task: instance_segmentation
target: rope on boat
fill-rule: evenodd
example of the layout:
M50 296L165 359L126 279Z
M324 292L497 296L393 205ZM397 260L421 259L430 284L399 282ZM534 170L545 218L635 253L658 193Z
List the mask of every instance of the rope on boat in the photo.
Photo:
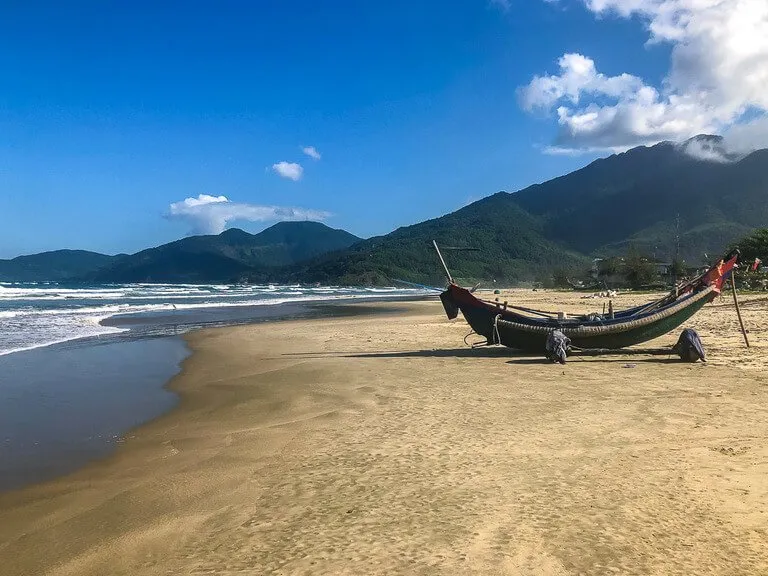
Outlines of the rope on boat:
M489 343L487 338L483 341L470 344L467 340L471 335L476 334L480 336L473 328L464 338L464 343L468 346L473 349L479 347L487 346Z
M701 300L712 296L715 287L711 286L701 292L682 301L643 318L611 325L583 326L570 327L564 326L556 327L568 337L602 335L622 332L642 327L675 314L681 310ZM502 328L508 328L536 333L547 333L553 330L551 326L533 326L513 321L501 320L499 314L494 321L494 337L498 338L499 333L498 328L499 323Z
M494 330L493 335L494 339L493 344L501 344L501 340L498 328L498 323L502 316L503 315L499 314L495 316L494 320L494 324L493 326Z

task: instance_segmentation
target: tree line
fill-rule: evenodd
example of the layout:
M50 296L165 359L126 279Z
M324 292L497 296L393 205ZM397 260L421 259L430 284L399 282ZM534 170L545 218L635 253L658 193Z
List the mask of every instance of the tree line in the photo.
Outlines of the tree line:
M545 287L566 288L614 288L653 289L668 287L683 279L694 277L716 262L722 255L704 255L700 263L690 264L677 257L670 262L660 262L631 246L624 255L616 255L595 259L590 270L582 270L558 268L539 284ZM730 246L729 251L737 247L741 253L740 264L735 273L735 280L739 288L750 290L768 290L768 267L761 266L764 259L768 265L768 228L761 228Z

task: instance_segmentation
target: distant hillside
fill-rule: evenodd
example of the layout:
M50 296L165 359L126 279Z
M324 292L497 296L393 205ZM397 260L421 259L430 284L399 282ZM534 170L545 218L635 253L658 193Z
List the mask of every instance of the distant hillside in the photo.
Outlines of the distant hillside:
M720 144L720 137L701 136L682 144L663 143L652 147L641 147L597 161L578 171L520 191L510 197L530 214L542 219L546 236L582 253L591 254L613 254L625 251L629 245L660 258L671 258L674 252L678 214L681 256L692 261L700 261L704 253L718 253L735 240L768 222L768 150L761 150L737 161L725 163L698 160L684 152L692 143Z
M261 246L258 259L258 265L281 266L304 261L315 256L347 248L360 241L359 237L340 229L334 229L317 222L303 221L305 222L280 222L254 236L255 241Z
M397 280L435 284L442 283L442 271L432 248L433 239L445 248L445 257L455 277L465 284L483 281L487 284L550 279L554 273L584 270L593 257L626 253L630 246L647 255L666 260L674 255L679 236L680 255L693 265L723 253L730 244L768 223L768 150L760 150L742 158L727 156L720 137L700 136L681 144L664 143L649 147L640 147L596 161L581 170L514 193L500 192L447 215L362 241L349 233L314 222L282 222L254 235L233 228L219 235L190 237L119 259L85 252L84 263L74 266L70 251L33 256L35 265L0 260L0 278L9 265L18 279L20 270L27 270L25 278L58 279L76 276L95 282L316 282L347 285L390 284ZM703 150L728 162L702 161L687 153L692 150ZM450 248L475 248L472 252Z
M592 256L624 253L630 246L662 260L673 257L678 233L681 257L692 263L702 263L705 254L718 255L730 244L768 221L768 150L760 150L740 159L720 163L698 160L685 152L693 143L715 149L723 143L719 137L701 136L682 144L663 143L652 147L641 147L594 162L583 169L515 193L500 192L450 214L359 243L344 253L318 258L292 270L287 277L293 280L356 284L391 283L394 278L420 282L439 282L440 268L429 242L435 238L441 245L480 248L480 252L445 252L453 273L467 282L496 280L507 283L544 277L559 269L567 271L585 264Z
M236 229L229 229L218 235L195 236L186 238L128 256L92 275L91 280L105 282L198 282L235 281L256 270L264 273L278 267L291 265L319 255L349 247L361 239L345 231L334 229L318 222L281 222L255 235Z
M92 273L119 260L123 256L112 256L81 250L58 250L31 255L21 256L8 260L0 260L0 281L11 282L24 282L57 281Z
M508 283L543 276L558 268L566 269L586 265L586 258L544 237L542 220L525 212L504 193L498 193L442 217L399 229L387 235L360 242L346 251L313 260L293 270L289 276L289 280L311 282L350 284L391 284L396 279L419 282L441 283L444 276L431 244L434 238L445 250L445 257L455 276L466 282L481 280L495 280ZM450 248L476 248L478 251L457 251Z

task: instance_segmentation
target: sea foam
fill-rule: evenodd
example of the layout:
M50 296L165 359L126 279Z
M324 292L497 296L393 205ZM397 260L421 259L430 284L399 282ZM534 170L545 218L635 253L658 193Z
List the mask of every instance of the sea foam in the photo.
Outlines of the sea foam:
M79 339L111 335L125 330L101 324L103 320L118 315L122 317L140 314L174 313L179 311L263 306L348 299L364 299L424 294L421 290L389 288L353 288L333 286L230 285L160 284L89 285L85 286L60 285L55 283L1 283L0 288L0 355Z

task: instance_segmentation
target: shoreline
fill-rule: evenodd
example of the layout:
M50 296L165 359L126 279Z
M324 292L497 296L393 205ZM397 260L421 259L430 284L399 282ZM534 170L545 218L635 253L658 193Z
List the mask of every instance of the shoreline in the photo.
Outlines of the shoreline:
M710 364L693 366L641 358L577 359L560 368L504 349L467 350L462 344L465 323L445 321L439 302L395 303L398 314L286 321L197 331L186 336L194 352L167 386L181 397L176 409L144 425L112 455L66 477L0 495L0 558L9 575L34 573L63 575L199 573L414 573L603 573L613 567L626 574L692 573L703 564L719 574L765 572L768 549L764 543L768 489L762 479L768 470L764 344L746 355L732 346L739 336L714 339L725 323L715 305L702 316L700 331L711 354ZM747 306L755 335L768 328L768 311ZM51 552L42 559L33 553L43 545Z
M178 396L167 389L166 384L179 373L181 362L192 353L182 338L170 336L108 342L103 341L74 346L40 348L0 358L0 493L20 489L64 476L107 456L123 443L132 429L173 409L178 400Z
M217 326L239 325L285 317L314 317L315 308L352 305L358 302L401 301L415 301L432 298L434 293L387 295L385 290L380 293L287 298L270 301L240 303L212 302L184 306L177 309L172 302L161 305L175 307L155 310L113 311L92 319L93 326L103 330L97 333L60 337L55 339L27 344L14 348L0 350L0 357L49 348L84 345L122 338L137 338L136 329L173 327L172 335L195 329ZM26 312L20 310L0 310L0 319L18 317ZM79 313L75 307L72 313Z
M186 337L202 330L288 321L389 313L388 302L419 301L411 296L395 299L384 298L374 301L380 304L372 310L354 299L339 302L335 300L249 307L250 312L242 316L219 316L214 322L205 316L193 316L189 325L176 335L156 335L145 333L162 327L163 318L150 318L133 315L109 317L107 326L122 330L115 335L90 336L13 352L0 357L0 367L5 373L6 384L3 393L11 407L0 405L0 494L23 489L60 478L110 457L131 437L134 431L178 408L181 396L170 384L184 371L184 364L192 354ZM37 395L46 399L44 411L37 408ZM58 385L63 372L68 376L65 389ZM170 355L166 367L158 369L163 355ZM72 404L87 406L78 411L85 415L76 414ZM116 365L129 372L130 383ZM184 353L177 352L174 342L184 348ZM96 408L92 396L102 399ZM233 308L230 313L243 313L241 308ZM151 401L139 399L146 394Z

